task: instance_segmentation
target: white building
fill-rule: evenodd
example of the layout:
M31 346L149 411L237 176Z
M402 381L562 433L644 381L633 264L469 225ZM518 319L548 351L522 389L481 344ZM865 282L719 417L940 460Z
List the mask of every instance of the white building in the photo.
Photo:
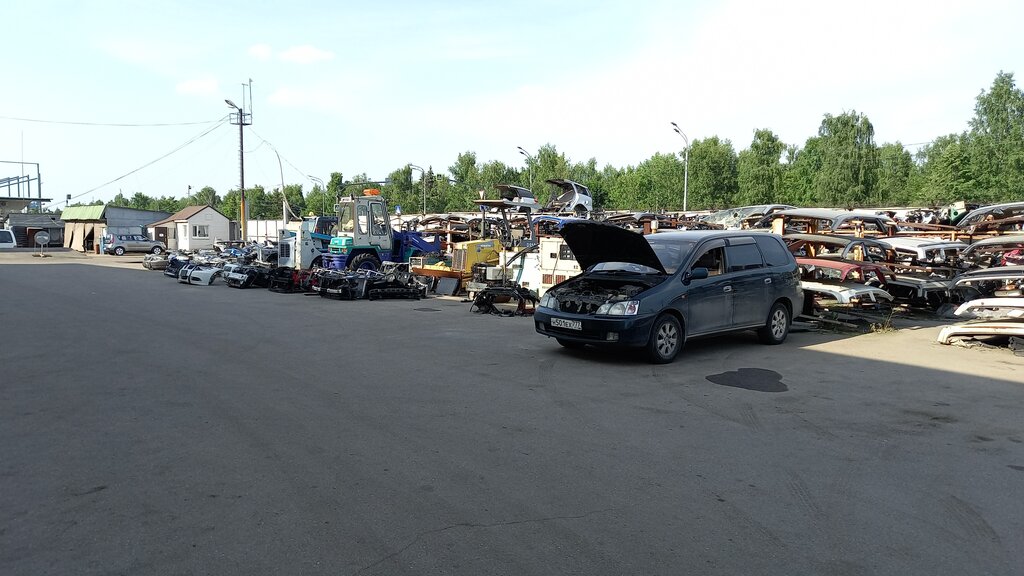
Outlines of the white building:
M195 250L214 247L214 242L230 240L230 219L211 206L207 205L200 205L187 207L165 219L148 225L148 229L152 238L164 241L169 250Z

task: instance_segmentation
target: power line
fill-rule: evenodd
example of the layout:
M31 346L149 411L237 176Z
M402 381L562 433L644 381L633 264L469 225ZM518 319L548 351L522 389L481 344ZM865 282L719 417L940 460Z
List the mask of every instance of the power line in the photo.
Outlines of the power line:
M166 123L102 123L94 122L64 121L37 119L4 116L0 116L0 119L5 120L50 124L111 127L159 127L182 126L209 124L221 121L215 120L196 122Z
M261 140L261 145L266 144L276 151L282 160L298 173L304 177L304 179L309 179L306 177L306 173L300 170L285 157L281 155L274 145L256 133L250 128L250 133L252 134ZM252 151L260 149L258 147Z
M223 116L217 124L208 128L172 150L153 160L141 166L107 182L72 197L69 199L73 200L89 194L99 189L121 180L138 172L164 159L199 140L212 132L218 128L226 124L228 120L228 116ZM48 205L55 207L67 202L69 200L62 200L62 201Z

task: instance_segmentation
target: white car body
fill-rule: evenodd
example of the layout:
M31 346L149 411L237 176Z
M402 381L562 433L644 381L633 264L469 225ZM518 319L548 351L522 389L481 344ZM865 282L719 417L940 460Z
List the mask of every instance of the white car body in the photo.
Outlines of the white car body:
M195 264L188 264L182 268L177 279L180 283L184 283L202 285L212 285L215 279L221 276L223 272L222 268Z

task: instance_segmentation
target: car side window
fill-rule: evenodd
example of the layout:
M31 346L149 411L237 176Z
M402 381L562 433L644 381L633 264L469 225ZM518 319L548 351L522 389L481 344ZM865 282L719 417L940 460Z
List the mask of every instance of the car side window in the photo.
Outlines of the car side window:
M767 266L771 267L778 266L783 266L789 264L790 258L786 248L774 237L767 235L755 237L757 245L760 249Z
M761 254L755 243L751 242L746 244L730 245L726 248L726 252L729 272L734 272L752 269L763 268L763 262Z
M691 269L703 267L707 269L710 277L724 273L724 251L723 247L716 247L708 250L701 255L692 265Z

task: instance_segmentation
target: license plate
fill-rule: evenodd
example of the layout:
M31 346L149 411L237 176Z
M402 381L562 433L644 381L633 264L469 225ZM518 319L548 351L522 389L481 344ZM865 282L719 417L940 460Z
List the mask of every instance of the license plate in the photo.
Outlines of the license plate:
M582 325L581 321L575 320L570 320L558 318L551 318L550 322L552 327L556 327L561 328L575 330L582 330Z

